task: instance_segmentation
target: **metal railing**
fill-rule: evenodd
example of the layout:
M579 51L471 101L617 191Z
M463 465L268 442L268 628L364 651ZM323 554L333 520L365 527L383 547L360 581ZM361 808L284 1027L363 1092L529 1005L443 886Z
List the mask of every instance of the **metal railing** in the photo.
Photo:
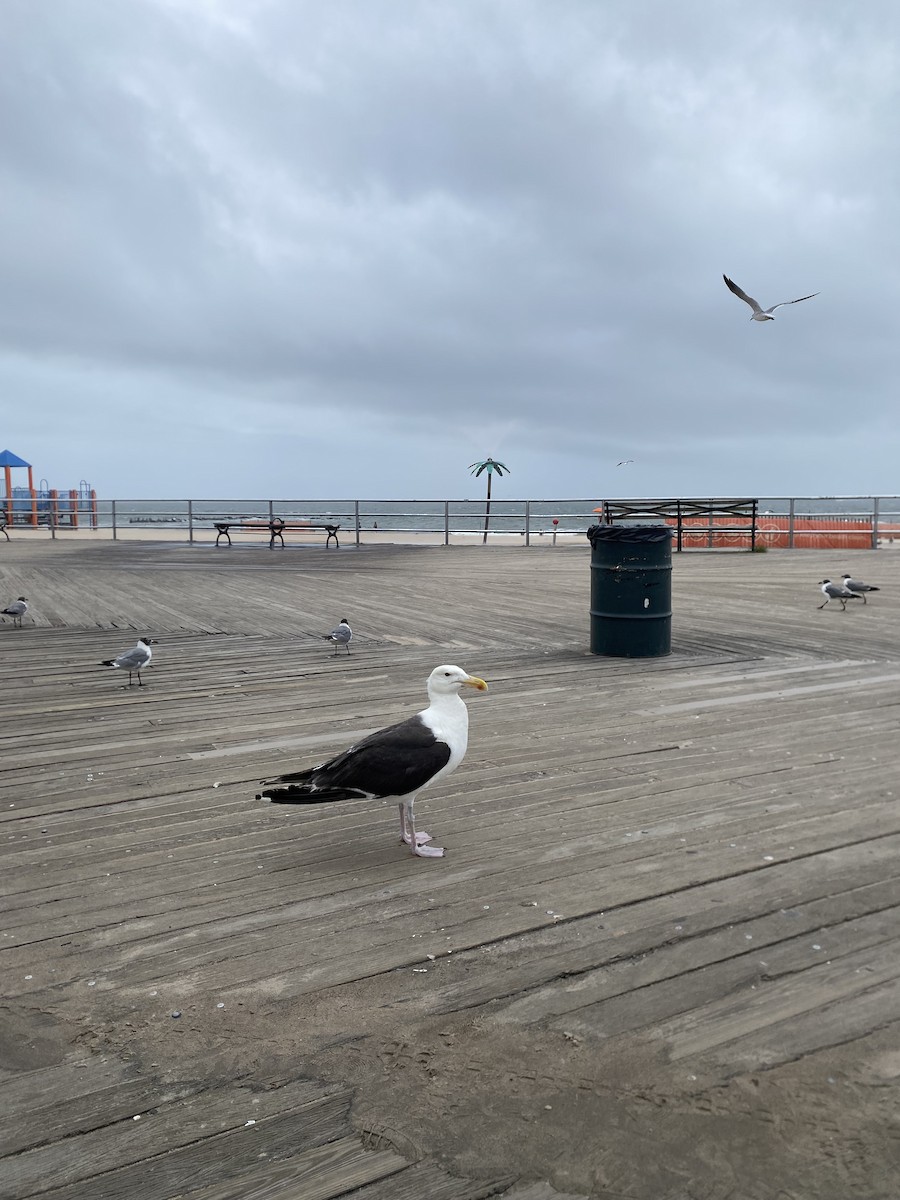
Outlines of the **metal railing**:
M676 504L695 515L682 520L683 548L738 548L752 541L750 526L743 530L736 515L716 515L713 507L739 503L720 499L683 499L678 501L561 499L492 499L489 507L485 500L348 500L272 499L96 500L96 521L89 534L120 539L143 529L192 544L215 540L215 522L258 522L264 526L276 516L290 523L332 523L340 526L342 544L364 545L372 533L425 534L447 546L454 540L530 545L559 537L584 536L587 527L607 517L619 522L643 507L649 521L661 519L648 514L654 505ZM775 548L874 548L900 537L900 496L859 497L759 498L754 532L759 545ZM40 524L54 537L72 532L72 526L51 516ZM258 532L235 530L236 543L259 541ZM38 528L13 522L9 529Z

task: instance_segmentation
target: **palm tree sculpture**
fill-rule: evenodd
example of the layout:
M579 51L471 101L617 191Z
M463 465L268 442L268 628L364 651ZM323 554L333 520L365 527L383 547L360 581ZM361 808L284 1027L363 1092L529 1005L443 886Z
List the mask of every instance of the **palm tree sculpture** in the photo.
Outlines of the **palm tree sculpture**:
M501 478L504 472L509 473L509 467L489 457L486 460L470 464L469 468L476 478L486 471L487 475L487 492L483 544L487 542L490 515L492 474L496 472Z

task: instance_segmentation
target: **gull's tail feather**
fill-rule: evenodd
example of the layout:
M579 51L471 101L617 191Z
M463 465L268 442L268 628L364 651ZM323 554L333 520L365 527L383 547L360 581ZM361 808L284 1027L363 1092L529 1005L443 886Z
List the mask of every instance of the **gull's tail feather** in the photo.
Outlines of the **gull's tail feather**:
M327 803L356 798L360 798L359 792L355 790L343 789L322 789L314 790L308 785L289 785L280 787L264 786L264 790L257 794L257 799L269 799L272 803L287 804L312 804Z
M104 660L99 664L108 667L115 668L117 665L114 660Z

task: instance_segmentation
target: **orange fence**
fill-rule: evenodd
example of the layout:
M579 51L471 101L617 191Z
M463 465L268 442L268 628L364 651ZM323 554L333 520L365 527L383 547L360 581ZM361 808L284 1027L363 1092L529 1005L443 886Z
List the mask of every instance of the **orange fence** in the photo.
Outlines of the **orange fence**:
M826 514L793 517L793 523L787 515L762 514L757 518L756 543L768 548L851 549L868 549L873 547L874 529L872 518ZM729 517L729 530L720 530L703 518L685 516L682 520L682 541L685 548L723 548L745 549L750 546L751 518ZM878 539L900 537L900 527L879 522ZM675 527L678 520L671 518L665 522Z

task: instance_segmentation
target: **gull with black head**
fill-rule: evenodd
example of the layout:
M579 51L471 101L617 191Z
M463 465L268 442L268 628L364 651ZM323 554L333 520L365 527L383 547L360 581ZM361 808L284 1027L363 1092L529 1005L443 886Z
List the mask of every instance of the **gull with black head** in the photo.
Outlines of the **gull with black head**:
M101 665L111 668L128 670L128 685L132 686L132 675L136 674L139 686L143 686L141 676L141 670L149 665L152 657L152 645L155 641L149 638L140 638L135 646L111 660L102 660Z
M865 605L867 602L866 597L866 593L879 591L880 587L868 584L862 581L855 579L848 574L844 574L842 578L844 586L855 595L860 595Z
M28 603L26 597L20 597L15 601L11 602L2 612L2 616L8 616L13 618L13 627L22 627L22 620L28 609Z
M336 656L340 647L345 646L349 656L350 653L350 643L353 636L351 628L346 617L341 619L338 625L327 635L325 635L325 640L331 641L334 646L334 656Z
M842 607L842 611L846 611L846 601L852 599L857 599L861 598L848 588L841 584L833 583L830 579L826 579L820 582L820 589L825 597L825 601L817 607L821 610L833 599L839 600Z

